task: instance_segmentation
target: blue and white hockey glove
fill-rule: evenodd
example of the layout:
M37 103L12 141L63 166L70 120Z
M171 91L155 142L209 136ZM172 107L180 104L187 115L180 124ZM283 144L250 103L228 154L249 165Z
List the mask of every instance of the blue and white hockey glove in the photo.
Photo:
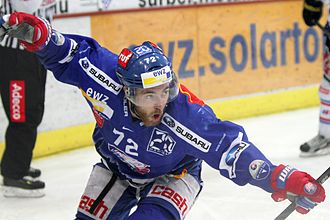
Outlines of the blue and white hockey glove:
M0 25L3 21L2 27L4 27L3 31L3 35L7 34L8 36L13 37L18 39L23 47L27 50L31 52L37 51L41 49L48 44L50 39L52 30L50 25L47 20L42 19L30 14L25 13L21 12L15 12L11 14L3 16L1 21L0 19ZM1 31L0 36L1 38Z

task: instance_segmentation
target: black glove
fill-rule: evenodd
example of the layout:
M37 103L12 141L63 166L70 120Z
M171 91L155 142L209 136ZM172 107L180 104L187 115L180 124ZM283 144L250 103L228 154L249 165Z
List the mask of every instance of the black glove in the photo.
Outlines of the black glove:
M318 22L322 15L323 2L319 0L304 0L303 15L304 23L305 21L306 25L311 26L315 25Z

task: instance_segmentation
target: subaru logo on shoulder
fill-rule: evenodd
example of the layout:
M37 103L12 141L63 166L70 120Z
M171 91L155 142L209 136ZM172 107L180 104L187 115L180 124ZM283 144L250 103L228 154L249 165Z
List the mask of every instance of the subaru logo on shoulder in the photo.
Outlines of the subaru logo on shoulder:
M164 120L165 122L168 126L173 128L174 126L175 128L175 124L174 120L167 116L164 116Z
M82 65L86 70L89 66L89 64L87 60L82 60Z

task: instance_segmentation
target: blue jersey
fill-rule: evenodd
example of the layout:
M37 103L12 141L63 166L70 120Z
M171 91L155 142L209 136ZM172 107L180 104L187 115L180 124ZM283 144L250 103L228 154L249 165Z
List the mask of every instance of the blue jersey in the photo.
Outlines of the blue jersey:
M222 175L239 185L252 184L260 187L267 191L272 192L270 184L271 173L275 166L250 142L243 128L235 123L218 119L210 107L199 99L182 84L177 98L166 106L165 112L159 125L150 127L145 126L141 121L133 117L129 109L128 102L124 95L123 87L116 75L118 56L110 51L102 47L94 40L90 38L76 35L63 35L54 31L50 41L46 47L37 53L45 67L52 71L54 75L59 81L73 85L79 88L87 101L96 119L96 125L93 136L97 152L101 155L105 164L122 178L133 180L151 180L156 177L167 174L177 174L186 169L192 169L203 160L213 168L219 170Z

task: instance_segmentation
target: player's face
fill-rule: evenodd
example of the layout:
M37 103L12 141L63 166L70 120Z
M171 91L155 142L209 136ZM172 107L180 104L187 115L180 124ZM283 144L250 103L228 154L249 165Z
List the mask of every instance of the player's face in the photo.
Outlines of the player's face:
M145 89L140 89L137 91L136 98L136 102L139 103L145 103L142 105L136 105L136 110L140 118L146 126L154 126L158 125L161 121L162 117L163 116L165 107L169 98L169 84L167 83L156 87Z

